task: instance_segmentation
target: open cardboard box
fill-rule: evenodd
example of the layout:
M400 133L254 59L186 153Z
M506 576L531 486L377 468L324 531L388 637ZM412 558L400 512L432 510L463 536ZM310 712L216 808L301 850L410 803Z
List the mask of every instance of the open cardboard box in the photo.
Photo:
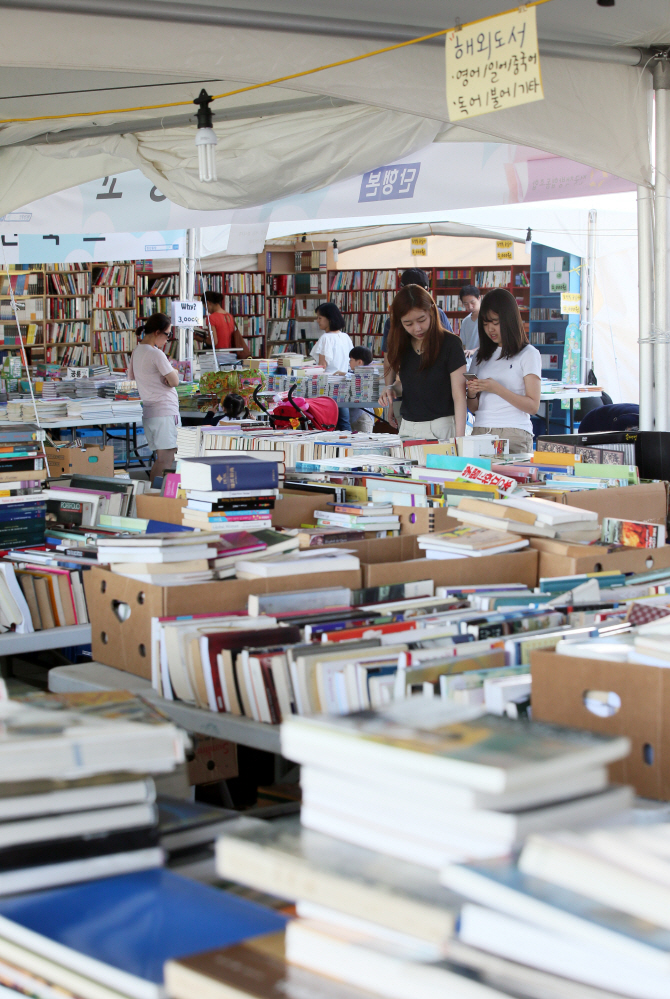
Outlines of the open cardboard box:
M59 448L46 447L45 452L48 463L50 477L54 478L64 475L71 475L75 474L114 477L114 450L112 446L94 446L86 448L71 447Z
M361 587L361 570L330 572L327 577L308 574L253 580L228 579L193 585L161 587L116 574L105 568L95 566L84 574L86 596L92 631L92 655L94 660L121 669L150 680L151 618L228 612L246 610L249 594L311 589L320 586L342 586L356 589Z
M281 489L273 510L272 523L274 527L299 528L305 525L315 525L314 511L327 509L324 504L335 501L335 490L331 493L325 491L321 492L304 491L289 489Z
M376 586L429 579L433 579L436 585L478 584L519 582L531 587L537 586L538 552L530 549L498 555L439 560L425 558L425 553L419 548L416 537L411 535L402 536L394 538L377 539L343 545L346 549L355 551L361 560L363 576L363 586Z
M651 549L642 549L628 548L611 552L607 545L579 545L552 539L538 538L530 538L531 547L539 551L538 579L543 578L612 570L639 573L651 570L670 567L670 545Z
M666 483L659 481L634 486L616 487L563 494L562 501L567 505L596 512L601 523L604 517L611 517L665 524L668 513L668 503Z
M461 526L460 522L450 515L448 508L416 508L401 506L393 506L393 514L400 517L400 527L401 535L418 535L449 530Z
M333 500L336 493L325 493L303 492L295 490L281 490L272 513L272 524L276 527L296 528L306 524L314 523L314 511L321 508L323 503ZM140 518L157 520L182 526L182 511L186 506L186 499L170 499L156 495L139 494L136 501L137 515Z
M670 670L664 667L597 660L560 655L552 651L536 651L531 653L532 695L533 719L614 736L627 736L632 744L630 756L609 768L611 780L633 785L639 796L670 801L670 729L666 723L670 713ZM620 708L609 717L597 717L584 704L587 691L612 692L620 698Z
M136 501L137 518L157 521L182 526L182 511L186 505L186 499L168 498L157 495L145 494L137 494Z

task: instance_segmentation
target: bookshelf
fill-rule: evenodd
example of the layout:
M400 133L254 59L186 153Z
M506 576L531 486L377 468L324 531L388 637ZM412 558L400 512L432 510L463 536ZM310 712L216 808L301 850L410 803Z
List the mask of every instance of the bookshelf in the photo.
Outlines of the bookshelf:
M264 254L259 254L258 267L264 266L266 301L266 331L265 350L266 356L282 353L282 348L289 344L292 351L307 355L322 333L316 324L315 308L320 302L333 300L329 293L329 275L335 264L331 242L311 241L267 247Z
M92 324L93 356L97 363L108 364L111 369L125 370L136 343L136 271L134 262L123 261L114 263L92 265Z

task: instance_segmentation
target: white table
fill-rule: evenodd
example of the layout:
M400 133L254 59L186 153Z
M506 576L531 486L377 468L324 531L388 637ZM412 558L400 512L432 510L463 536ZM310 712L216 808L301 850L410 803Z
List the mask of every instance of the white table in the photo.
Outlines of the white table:
M106 421L76 418L48 421L40 421L39 428L46 431L59 429L71 429L87 427L99 427L103 434L103 442L107 438L107 427L118 426L125 427L126 460L124 466L127 470L130 466L130 456L132 451L144 468L144 462L138 454L137 439L137 426L142 424L142 417L138 416L129 419L115 418ZM132 445L131 442L131 426L132 428Z
M570 400L569 415L569 421L570 433L574 433L574 403L575 399L593 398L601 398L603 392L599 391L589 391L576 389L567 389L557 392L541 392L540 401L545 403L545 433L549 433L551 406L552 400Z
M55 667L49 671L49 689L54 692L71 692L117 690L128 690L147 698L176 723L188 731L230 741L277 754L280 752L279 726L262 723L247 718L226 713L217 713L203 710L180 701L172 701L160 697L148 680L97 662Z

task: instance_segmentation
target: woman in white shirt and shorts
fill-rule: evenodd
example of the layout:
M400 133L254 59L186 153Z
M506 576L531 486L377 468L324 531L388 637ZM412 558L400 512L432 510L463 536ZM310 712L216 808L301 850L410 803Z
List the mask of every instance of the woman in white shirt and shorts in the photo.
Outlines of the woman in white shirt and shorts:
M333 303L320 303L316 310L316 323L323 332L321 336L312 348L310 354L325 370L327 374L341 373L345 376L349 369L349 355L354 346L353 342L348 334L344 331L345 321L343 316L338 307ZM339 415L337 429L350 432L351 428L348 409L339 409Z
M468 409L475 414L474 434L493 434L508 439L510 453L532 452L533 448L533 436L531 416L537 413L540 405L542 361L540 352L529 344L517 303L512 294L506 289L495 289L484 296L479 313L479 348L468 373L476 376L467 380L466 392Z
M180 425L179 402L176 390L179 380L178 374L164 352L171 335L171 321L165 314L157 313L147 319L145 324L137 329L137 335L144 337L132 353L128 371L129 378L135 380L143 406L143 427L148 445L157 456L150 472L150 479L152 484L156 476L162 476L174 461L177 448L177 430Z

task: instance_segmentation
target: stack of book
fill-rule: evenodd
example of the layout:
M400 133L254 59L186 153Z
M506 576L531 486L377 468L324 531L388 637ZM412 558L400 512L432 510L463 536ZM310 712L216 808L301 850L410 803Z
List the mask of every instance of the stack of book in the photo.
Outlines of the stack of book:
M111 566L120 575L127 575L144 582L157 582L161 585L183 585L208 581L214 578L214 573L210 567L209 560L216 560L218 552L217 546L219 534L199 532L188 532L144 534L130 537L124 536L97 537L97 562Z
M334 528L344 530L365 531L367 536L377 537L394 536L400 532L400 520L398 515L394 514L392 503L374 502L362 504L350 503L329 503L325 505L330 509L314 511L318 528Z
M114 694L34 695L1 702L2 734L0 741L0 895L5 895L161 865L154 787L149 775L170 772L185 759L185 737L163 716L134 696L123 692Z
M480 527L511 532L522 535L561 539L579 543L588 543L601 539L601 530L596 512L556 503L536 497L512 495L499 500L470 497L461 497L455 506L450 505L450 514L464 523Z
M594 829L583 832L554 832L530 836L517 863L510 859L445 867L440 880L468 900L461 908L457 947L480 956L482 963L512 968L518 977L530 981L559 976L571 995L620 995L649 998L667 996L670 983L667 957L670 941L667 837L669 827L662 814L641 825Z
M470 854L486 848L484 836L503 855L532 828L568 828L626 808L632 798L627 789L608 788L605 765L627 753L627 742L530 723L524 726L492 718L439 715L425 701L422 711L376 714L341 720L293 719L282 726L282 752L302 764L304 803L301 819L281 819L268 826L226 831L216 846L218 873L297 902L297 918L286 926L283 953L278 938L249 942L242 947L168 964L165 980L174 999L195 999L196 994L259 996L270 978L289 995L301 985L305 995L358 997L370 993L396 999L449 995L462 999L489 999L502 995L597 998L567 983L561 990L562 970L558 953L551 973L535 973L521 964L541 966L529 936L538 924L565 936L558 923L529 916L523 948L533 956L495 961L492 957L508 944L503 929L472 946L462 939L463 916L470 907L465 898L437 882L447 854Z
M177 473L180 477L180 488L186 492L187 504L183 511L183 522L185 526L223 533L266 529L272 527L272 513L278 492L278 461L240 455L223 455L212 457L178 459Z
M418 537L418 547L426 552L426 557L430 559L449 559L471 557L478 557L516 551L528 546L528 539L503 529L495 530L481 527L460 527L445 531L426 534Z

